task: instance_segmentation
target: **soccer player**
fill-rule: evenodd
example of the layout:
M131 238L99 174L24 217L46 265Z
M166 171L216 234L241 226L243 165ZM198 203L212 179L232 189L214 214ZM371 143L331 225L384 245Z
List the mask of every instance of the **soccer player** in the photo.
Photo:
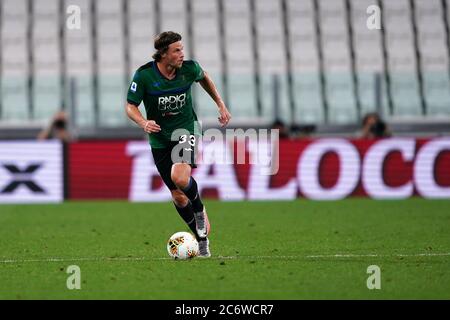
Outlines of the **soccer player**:
M156 51L153 56L154 60L140 67L135 73L128 91L126 110L128 117L140 126L148 135L155 164L162 179L171 192L175 208L197 238L199 245L199 257L210 257L209 240L210 225L206 211L199 194L197 184L191 175L191 169L196 167L195 162L195 157L198 145L196 127L197 116L194 111L191 93L191 85L197 81L211 97L217 105L219 114L218 120L222 126L226 126L230 120L231 116L212 80L196 61L184 59L182 36L170 31L161 33L155 38L154 45ZM146 112L146 118L140 113L138 107L143 100ZM172 137L180 131L176 129L183 129L187 133Z

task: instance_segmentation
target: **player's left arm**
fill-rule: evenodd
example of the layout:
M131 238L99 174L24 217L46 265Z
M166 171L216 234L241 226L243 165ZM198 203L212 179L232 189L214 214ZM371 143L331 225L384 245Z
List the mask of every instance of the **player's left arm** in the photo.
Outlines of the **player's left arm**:
M198 81L203 88L211 97L214 101L218 107L219 115L218 119L222 127L227 125L231 118L231 115L227 108L218 91L214 83L210 77L206 72L202 72L204 73L204 78Z

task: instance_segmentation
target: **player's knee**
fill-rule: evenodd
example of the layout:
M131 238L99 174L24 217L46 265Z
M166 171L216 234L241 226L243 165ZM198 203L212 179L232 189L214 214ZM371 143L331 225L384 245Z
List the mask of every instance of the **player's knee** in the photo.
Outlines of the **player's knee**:
M189 199L184 195L184 193L178 190L174 190L173 192L172 190L172 198L174 202L177 206L181 208L185 207L188 203Z
M178 176L174 174L173 173L171 177L172 179L172 180L176 186L180 188L184 186L186 182L184 178L180 176Z
M171 178L175 185L180 188L184 188L188 185L189 181L190 175L188 170L185 170L185 167L183 166L174 165L172 169L171 176Z

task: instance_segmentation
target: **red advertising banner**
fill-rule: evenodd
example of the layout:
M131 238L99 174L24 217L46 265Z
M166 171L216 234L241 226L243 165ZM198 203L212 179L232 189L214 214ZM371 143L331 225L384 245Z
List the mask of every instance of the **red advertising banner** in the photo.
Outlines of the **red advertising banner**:
M69 199L127 199L128 197L133 159L126 154L126 150L127 142L94 142L70 143L68 155L69 159L68 163L69 177Z
M236 142L229 144L222 143L204 144L200 150L199 166L193 172L203 196L229 200L286 200L301 197L310 199L325 200L341 199L352 196L365 196L376 199L400 199L416 196L427 198L450 198L450 137L429 139L397 138L374 140L353 140L337 138L329 138L310 140L279 140L279 154L271 157L272 167L277 169L272 175L263 170L266 166L260 161L253 161L261 150L266 151L271 148L256 141L247 141L246 144ZM69 199L128 199L132 201L165 201L170 199L170 194L162 182L154 165L149 145L146 141L73 142L69 148ZM236 149L244 145L245 163L236 164L237 156Z

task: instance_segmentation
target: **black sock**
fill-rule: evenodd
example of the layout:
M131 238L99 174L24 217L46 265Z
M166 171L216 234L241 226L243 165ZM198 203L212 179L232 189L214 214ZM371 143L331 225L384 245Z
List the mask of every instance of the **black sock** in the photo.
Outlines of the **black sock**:
M191 177L190 178L189 183L187 187L186 188L182 190L191 202L194 210L194 212L199 212L203 211L203 204L198 193L198 189L196 181Z
M189 227L197 239L197 240L201 239L198 236L196 229L196 224L194 216L194 212L191 203L189 202L185 207L181 208L179 207L174 203L176 209L181 217Z

